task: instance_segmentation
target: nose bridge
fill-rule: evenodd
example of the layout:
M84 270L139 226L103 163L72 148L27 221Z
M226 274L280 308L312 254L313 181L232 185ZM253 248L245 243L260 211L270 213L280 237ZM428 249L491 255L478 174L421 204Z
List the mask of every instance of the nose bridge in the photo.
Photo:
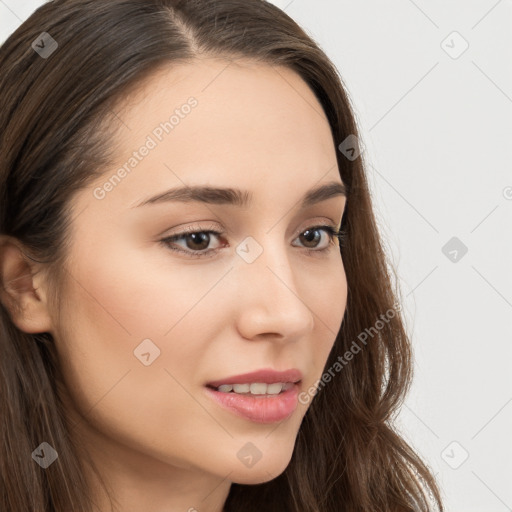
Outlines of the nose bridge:
M301 296L300 285L300 272L292 267L287 246L276 236L267 235L256 240L249 237L239 245L238 250L242 260L238 262L237 277L242 286L241 301L241 327L246 329L249 337L262 333L270 333L279 334L286 338L302 335L313 328L313 317L311 311L304 302L305 298Z

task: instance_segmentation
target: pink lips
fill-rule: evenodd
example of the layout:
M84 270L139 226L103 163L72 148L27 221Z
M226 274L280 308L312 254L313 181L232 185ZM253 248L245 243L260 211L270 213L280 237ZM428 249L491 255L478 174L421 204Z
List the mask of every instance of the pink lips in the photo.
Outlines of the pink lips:
M298 383L302 378L301 372L297 368L284 371L275 371L271 369L262 369L254 372L228 377L207 383L205 389L206 393L217 403L224 408L242 417L258 423L271 423L281 421L289 417L297 407ZM262 383L270 384L280 382L294 384L289 388L276 395L244 395L231 392L221 392L213 389L225 384Z
M217 387L223 384L231 384L252 383L257 382L270 384L280 382L284 383L289 382L295 383L302 379L302 373L297 369L292 369L284 371L277 371L270 369L263 369L244 374L228 377L207 383L208 386Z

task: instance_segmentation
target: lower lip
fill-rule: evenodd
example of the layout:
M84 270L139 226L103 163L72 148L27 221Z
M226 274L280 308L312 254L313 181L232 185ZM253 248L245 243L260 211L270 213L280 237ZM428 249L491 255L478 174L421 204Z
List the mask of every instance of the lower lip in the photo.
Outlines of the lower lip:
M298 396L298 387L296 383L293 387L277 395L242 395L231 392L227 393L217 391L211 388L206 387L206 392L218 403L225 408L236 414L254 422L263 423L272 423L282 421L286 419L293 413L297 406Z

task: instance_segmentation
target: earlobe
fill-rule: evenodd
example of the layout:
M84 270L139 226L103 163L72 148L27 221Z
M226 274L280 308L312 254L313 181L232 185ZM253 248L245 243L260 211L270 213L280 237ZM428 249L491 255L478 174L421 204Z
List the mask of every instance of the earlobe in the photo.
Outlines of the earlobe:
M11 238L0 238L0 299L9 313L14 324L21 330L28 333L41 333L50 331L52 326L43 282L41 278L42 272L38 271L37 264L25 255L19 242Z

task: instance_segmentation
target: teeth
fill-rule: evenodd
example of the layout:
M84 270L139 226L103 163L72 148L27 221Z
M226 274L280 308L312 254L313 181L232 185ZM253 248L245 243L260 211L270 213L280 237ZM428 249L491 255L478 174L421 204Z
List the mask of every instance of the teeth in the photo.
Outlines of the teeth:
M271 383L273 384L260 383L228 384L220 385L217 389L218 391L227 393L232 392L241 394L264 395L276 395L293 387L293 383L287 382L289 383Z
M233 387L234 392L239 393L248 393L250 390L250 384L234 384Z
M281 391L283 387L283 383L274 383L272 384L268 384L267 387L266 393L269 394L279 394Z
M263 383L252 383L250 386L250 390L251 394L255 395L258 394L266 394L267 390L267 384Z

